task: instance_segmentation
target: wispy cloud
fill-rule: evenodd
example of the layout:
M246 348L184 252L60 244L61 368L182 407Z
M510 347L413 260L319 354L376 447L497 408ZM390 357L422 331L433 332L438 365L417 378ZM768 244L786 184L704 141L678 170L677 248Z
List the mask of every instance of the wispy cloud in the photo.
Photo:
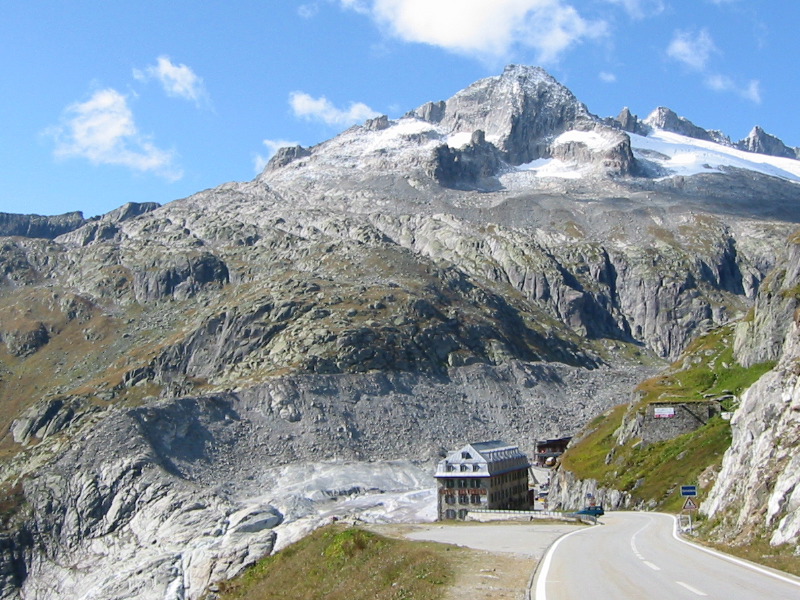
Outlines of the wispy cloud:
M667 49L667 55L671 58L695 70L701 71L706 68L709 60L714 53L718 51L709 33L705 28L699 31L684 31L680 30L676 31Z
M759 105L762 100L760 85L760 80L751 80L744 85L737 84L733 79L727 76L715 74L707 77L705 81L707 87L715 91L722 92L732 92Z
M168 56L159 56L155 65L147 66L144 70L134 69L133 74L137 80L146 81L153 79L159 81L168 96L186 99L200 106L209 102L209 97L203 81L191 68L184 64L174 64Z
M88 101L72 104L66 108L59 125L48 129L45 133L54 137L56 145L54 153L57 158L84 157L94 164L119 165L143 172L151 172L173 181L182 178L182 171L174 165L175 157L173 152L160 149L153 144L149 137L141 134L136 126L125 96L114 89L97 90Z
M484 60L495 61L507 58L519 47L536 51L538 62L549 63L556 61L563 52L584 40L598 38L607 34L607 24L601 20L593 21L583 18L575 8L561 0L438 0L434 3L427 0L339 0L343 7L368 15L390 35L404 41L422 43L440 47L453 52L477 57Z
M271 158L273 157L280 148L296 146L300 144L296 141L263 139L263 144L266 148L266 154L256 154L254 158L254 169L257 174L262 172Z
M634 19L641 19L658 15L664 12L665 8L665 4L663 0L605 0L609 3L620 6Z
M365 104L360 102L351 103L349 107L345 109L338 108L325 97L315 98L304 92L295 91L290 94L289 102L295 116L305 119L319 121L332 126L346 126L361 122L369 118L375 117L380 114Z
M715 72L708 67L712 57L721 53L706 29L698 31L676 31L667 49L667 56L695 71L702 74L704 86L718 92L733 93L756 104L760 104L762 100L759 80L751 80L744 84L739 83L729 76Z
M310 3L302 4L297 8L297 14L304 19L308 19L312 18L318 14L319 10L319 5L315 2Z
M600 80L606 83L613 83L617 81L616 75L612 73L604 71L601 71L598 76Z

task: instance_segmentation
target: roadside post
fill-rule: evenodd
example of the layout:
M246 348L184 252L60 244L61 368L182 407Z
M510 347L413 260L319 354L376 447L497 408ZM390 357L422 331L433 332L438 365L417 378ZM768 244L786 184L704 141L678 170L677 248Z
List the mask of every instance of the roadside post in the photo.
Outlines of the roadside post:
M685 498L685 500L682 508L682 512L688 512L689 524L689 532L693 532L692 517L692 513L698 509L698 505L694 498L697 496L697 486L693 485L683 485L681 488L681 496Z

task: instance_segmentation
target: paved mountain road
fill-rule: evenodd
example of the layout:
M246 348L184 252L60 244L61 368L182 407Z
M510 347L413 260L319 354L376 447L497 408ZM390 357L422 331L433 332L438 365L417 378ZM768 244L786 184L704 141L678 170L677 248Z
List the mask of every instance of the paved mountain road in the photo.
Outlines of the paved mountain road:
M583 600L590 599L639 600L698 600L702 598L732 600L800 599L800 579L788 575L772 574L768 569L746 566L749 564L680 541L674 535L674 518L668 515L655 513L613 512L602 518L603 525L576 531L559 539L545 555L534 582L531 596L537 600Z

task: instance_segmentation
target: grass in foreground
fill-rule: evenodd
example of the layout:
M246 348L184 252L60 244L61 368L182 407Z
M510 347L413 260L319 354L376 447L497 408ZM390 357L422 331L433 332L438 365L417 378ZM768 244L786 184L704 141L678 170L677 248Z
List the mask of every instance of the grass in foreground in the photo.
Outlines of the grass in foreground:
M800 576L800 556L795 554L796 546L791 544L785 544L775 547L771 546L767 537L760 536L742 545L729 545L704 541L704 544L725 553L729 554L778 570Z
M274 599L325 600L437 600L443 598L447 588L454 578L454 567L448 555L450 548L444 545L424 542L414 542L387 538L362 529L333 525L318 530L294 544L262 560L238 578L221 584L220 596L222 600L269 600Z

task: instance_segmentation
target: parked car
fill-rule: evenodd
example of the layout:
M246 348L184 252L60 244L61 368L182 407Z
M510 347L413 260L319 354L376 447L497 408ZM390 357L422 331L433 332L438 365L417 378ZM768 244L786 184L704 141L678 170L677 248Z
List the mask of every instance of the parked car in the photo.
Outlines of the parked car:
M597 517L604 515L604 510L602 506L588 506L583 509L576 512L575 514L580 515L588 515L592 516Z

